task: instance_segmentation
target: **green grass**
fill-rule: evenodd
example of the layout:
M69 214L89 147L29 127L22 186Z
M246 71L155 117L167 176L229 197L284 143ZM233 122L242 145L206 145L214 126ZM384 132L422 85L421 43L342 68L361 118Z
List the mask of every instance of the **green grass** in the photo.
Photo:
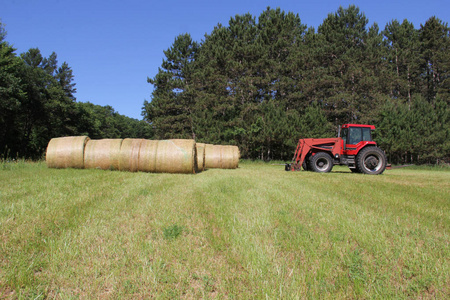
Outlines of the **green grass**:
M70 299L119 298L200 299L317 299L356 298L371 299L450 298L449 242L450 220L450 171L414 168L387 170L382 176L370 176L350 173L347 168L336 168L329 174L306 172L285 172L283 166L262 163L244 162L235 170L212 169L196 175L133 173L100 170L48 169L44 163L0 163L0 298L39 299L53 298Z

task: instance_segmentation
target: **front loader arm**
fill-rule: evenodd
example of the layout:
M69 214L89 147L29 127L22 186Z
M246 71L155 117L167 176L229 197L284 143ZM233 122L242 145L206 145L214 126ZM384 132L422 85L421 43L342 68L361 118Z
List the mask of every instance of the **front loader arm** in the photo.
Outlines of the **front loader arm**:
M314 155L315 153L322 152L326 152L330 154L334 157L339 157L341 153L342 149L342 138L326 138L324 139L300 139L297 146L293 159L292 164L286 165L286 169L290 168L289 169L293 171L300 170L303 163L308 154Z

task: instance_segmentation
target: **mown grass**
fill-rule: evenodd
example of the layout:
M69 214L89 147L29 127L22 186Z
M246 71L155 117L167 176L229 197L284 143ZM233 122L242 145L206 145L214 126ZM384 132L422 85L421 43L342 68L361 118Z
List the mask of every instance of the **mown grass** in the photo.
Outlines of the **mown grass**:
M450 298L449 240L450 172L405 168L386 171L383 176L369 176L351 173L345 168L335 168L333 173L285 172L283 166L260 163L243 162L237 170L209 170L197 175L131 173L99 170L49 169L42 163L0 163L0 298L39 299L51 298L74 299L110 298L231 299L308 299L365 298L369 299Z

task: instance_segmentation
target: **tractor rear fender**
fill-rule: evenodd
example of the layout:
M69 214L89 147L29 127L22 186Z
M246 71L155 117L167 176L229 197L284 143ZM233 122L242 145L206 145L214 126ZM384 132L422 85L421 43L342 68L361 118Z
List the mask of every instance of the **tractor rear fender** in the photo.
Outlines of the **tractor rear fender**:
M362 141L355 145L347 145L346 149L344 150L344 154L349 155L354 155L356 156L363 148L371 146L377 146L376 142L372 141Z

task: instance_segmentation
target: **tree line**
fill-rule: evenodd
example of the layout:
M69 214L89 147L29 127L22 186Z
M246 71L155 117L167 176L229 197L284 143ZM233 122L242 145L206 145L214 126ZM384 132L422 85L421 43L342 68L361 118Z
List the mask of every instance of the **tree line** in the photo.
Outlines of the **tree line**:
M347 8L340 7L335 13L330 13L317 30L302 23L298 14L268 8L256 18L250 14L232 16L227 26L219 24L200 42L194 41L189 33L179 35L165 52L165 58L155 77L147 79L154 87L150 101L145 101L142 112L145 120L152 124L156 138L194 138L198 141L219 144L234 144L239 146L243 158L291 160L298 138L335 136L339 124L351 123L372 124L376 126L375 139L386 152L390 162L437 163L450 161L450 32L447 24L435 17L431 17L417 29L407 20L389 22L382 31L376 23L369 26L369 21L357 6L352 5Z
M54 52L48 57L43 57L38 48L33 48L17 56L15 49L6 40L6 32L4 26L0 22L0 159L15 158L25 158L38 159L42 157L51 138L63 136L84 135L97 139L106 138L124 138L128 137L145 138L153 138L153 130L150 124L144 121L139 121L119 114L110 106L101 106L90 103L77 102L75 96L76 91L72 69L65 61L59 66L57 56Z
M359 8L353 5L330 14L317 29L302 24L298 14L268 8L257 18L249 14L232 16L227 26L219 24L201 42L193 41L189 33L179 35L165 53L165 58L156 76L147 80L154 86L150 101L145 101L142 111L143 122L119 114L110 106L102 106L75 101L76 90L72 70L66 62L58 65L56 52L44 58L37 47L19 55L6 40L6 31L0 22L0 157L41 158L51 137L86 134L92 138L193 138L201 142L238 145L244 158L289 160L293 154L298 138L334 136L340 123L369 123L377 126L375 139L386 152L390 162L437 163L450 161L450 78L450 32L447 23L432 16L417 29L407 20L389 22L382 31L375 23L371 25Z

